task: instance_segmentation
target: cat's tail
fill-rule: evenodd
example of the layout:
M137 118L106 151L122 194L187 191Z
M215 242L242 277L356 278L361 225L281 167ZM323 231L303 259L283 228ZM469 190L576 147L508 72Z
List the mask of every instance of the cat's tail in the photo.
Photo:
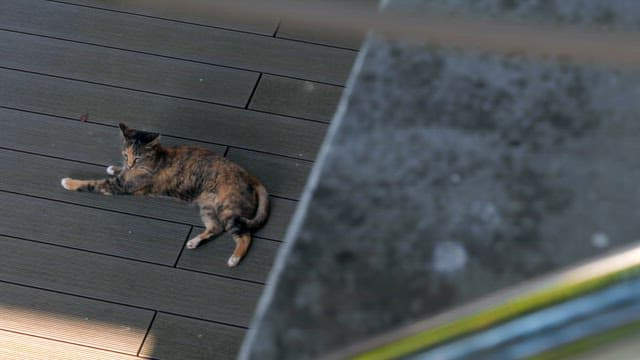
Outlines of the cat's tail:
M258 196L258 207L255 215L253 219L240 218L246 228L252 231L256 230L262 226L266 220L268 216L269 210L269 198L268 193L266 189L262 183L258 179L253 178L252 184Z

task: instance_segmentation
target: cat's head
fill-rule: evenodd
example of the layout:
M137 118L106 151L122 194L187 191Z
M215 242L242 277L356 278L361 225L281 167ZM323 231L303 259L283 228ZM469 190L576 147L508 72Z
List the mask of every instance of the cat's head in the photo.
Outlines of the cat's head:
M129 169L149 162L154 160L160 147L160 134L133 129L121 122L119 126L124 138L123 150L122 152L126 166Z

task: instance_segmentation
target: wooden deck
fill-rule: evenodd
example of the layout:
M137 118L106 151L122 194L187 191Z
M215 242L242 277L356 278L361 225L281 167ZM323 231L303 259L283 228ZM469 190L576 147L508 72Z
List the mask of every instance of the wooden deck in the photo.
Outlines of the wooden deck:
M222 359L235 357L298 198L329 123L356 54L359 39L333 39L272 21L236 22L197 15L176 17L137 1L67 0L0 0L0 231L0 359L131 359L135 358L180 359ZM59 184L62 177L102 178L106 166L119 162L121 140L116 124L121 121L138 128L161 132L165 144L200 144L236 161L262 179L272 195L272 213L266 227L257 233L248 255L238 268L230 269L225 264L234 244L227 235L206 244L194 251L182 251L186 241L201 225L196 208L163 198L111 197L64 191Z

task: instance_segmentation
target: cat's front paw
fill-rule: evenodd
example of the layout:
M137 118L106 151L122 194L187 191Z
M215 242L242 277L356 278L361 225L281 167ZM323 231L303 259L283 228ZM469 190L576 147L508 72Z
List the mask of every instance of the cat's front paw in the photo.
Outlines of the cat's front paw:
M106 172L110 175L116 175L120 173L121 172L121 168L117 166L111 165L107 167Z
M61 180L61 184L64 189L69 190L76 190L72 187L73 183L72 185L73 180L70 178L64 178Z

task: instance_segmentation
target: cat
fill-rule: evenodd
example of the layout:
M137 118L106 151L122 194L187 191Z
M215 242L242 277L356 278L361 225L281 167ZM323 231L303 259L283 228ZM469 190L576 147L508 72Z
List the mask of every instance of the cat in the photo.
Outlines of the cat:
M206 149L192 146L164 147L160 144L160 134L133 129L120 122L119 127L124 138L122 166L108 166L107 173L111 176L100 180L81 180L65 178L60 181L65 190L98 192L106 195L117 194L150 195L170 196L199 205L201 218L206 230L186 242L187 249L195 249L202 241L218 235L225 231L230 231L236 244L235 250L226 263L230 267L236 266L245 255L251 243L251 235L265 223L269 212L269 200L267 190L261 182L241 167L229 160Z

